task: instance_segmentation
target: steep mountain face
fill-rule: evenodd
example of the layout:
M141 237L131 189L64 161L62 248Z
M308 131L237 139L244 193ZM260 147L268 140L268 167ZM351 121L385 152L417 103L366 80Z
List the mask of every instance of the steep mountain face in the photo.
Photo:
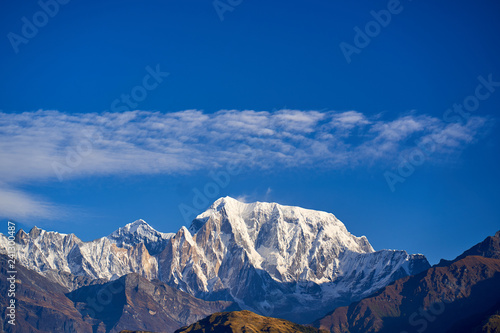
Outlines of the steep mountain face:
M249 311L237 311L233 312L215 313L189 326L179 329L174 333L197 333L220 332L246 333L251 332L297 333L301 332L306 333L320 333L327 332L308 326L302 326L286 320L279 319L261 316Z
M326 308L345 304L368 295L401 277L417 273L430 267L423 255L409 255L404 251L374 251L366 238L353 236L335 216L327 213L269 203L246 204L227 197L218 200L204 213L198 216L189 229L183 227L171 240L163 252L158 256L160 279L198 297L206 299L223 298L236 300L242 308L251 310L260 314L294 320L296 322L310 322Z
M330 314L316 322L315 326L337 333L344 332L426 332L483 332L483 328L487 331L495 328L500 307L500 261L499 257L500 233L493 237L489 237L484 241L465 252L473 255L462 255L453 261L438 265L414 276L402 278L373 295L358 302L353 303L347 307L339 307ZM484 256L477 256L479 251Z
M107 238L119 247L133 247L143 242L150 255L155 255L162 251L166 246L169 240L175 233L163 233L155 230L147 223L143 220L139 220L128 224L110 234Z

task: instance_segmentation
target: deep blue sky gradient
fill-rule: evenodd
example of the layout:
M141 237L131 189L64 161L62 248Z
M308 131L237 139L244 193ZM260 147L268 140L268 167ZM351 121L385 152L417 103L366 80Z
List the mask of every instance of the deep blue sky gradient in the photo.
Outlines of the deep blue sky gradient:
M171 75L136 108L171 112L189 109L200 109L210 113L223 109L277 110L283 108L306 110L355 110L370 115L382 113L394 116L412 111L441 118L445 110L474 92L478 75L491 75L500 82L500 5L497 1L401 1L402 13L393 16L391 21L348 65L339 47L340 42L353 43L355 25L361 27L373 19L369 11L386 9L388 1L244 1L220 20L211 1L73 1L61 6L59 11L16 55L7 37L8 32L20 33L23 16L30 17L41 9L36 1L6 1L0 3L0 111L10 113L44 109L75 113L108 111L112 101L142 81L146 66L159 66ZM425 163L395 192L390 191L383 177L384 169L368 166L351 170L276 170L272 172L248 172L232 177L229 185L220 191L220 196L247 196L249 200L266 200L333 212L355 236L365 234L376 249L393 248L424 253L433 264L441 257L452 258L500 228L499 133L494 122L490 131L465 150L458 160L447 164ZM173 232L186 223L178 209L180 203L191 204L194 188L202 188L210 179L206 171L182 176L156 176L98 177L59 182L38 182L22 187L25 191L70 208L72 214L56 221L17 221L27 230L36 224L63 232L73 232L86 241L100 237L133 220L143 218L159 230ZM481 105L476 114L499 119L500 89Z

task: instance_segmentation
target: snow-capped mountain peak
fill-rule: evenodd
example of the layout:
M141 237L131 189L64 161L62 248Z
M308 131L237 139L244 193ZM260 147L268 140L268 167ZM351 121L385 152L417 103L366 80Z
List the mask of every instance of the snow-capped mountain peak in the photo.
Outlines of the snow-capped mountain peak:
M153 229L147 222L141 219L140 219L126 225L125 226L124 228L129 229L129 232L133 233L136 232L141 226L141 229L149 228L147 229Z
M424 256L409 255L404 251L375 251L364 236L356 237L349 232L343 223L330 213L266 202L244 203L230 197L224 197L216 201L193 221L189 230L183 229L172 239L166 251L162 252L159 258L161 279L173 285L181 285L183 289L199 297L208 297L212 294L228 292L242 307L268 315L283 316L291 311L290 304L307 304L313 313L323 306L339 305L341 299L345 302L355 300L384 286L397 278L418 272L429 266ZM280 293L281 303L273 300Z
M164 233L156 230L143 220L139 219L116 230L107 237L110 241L114 243L119 247L127 247L134 246L140 243L144 243L150 254L154 255L162 251L165 247L168 241L174 234L172 233Z
M242 233L249 237L253 248L258 248L261 241L272 236L278 240L280 247L286 247L287 243L298 241L297 237L301 238L313 239L319 235L323 236L323 241L332 242L337 248L350 250L359 253L375 252L365 236L357 237L348 232L344 224L330 213L297 207L264 202L244 203L230 197L224 197L215 201L205 212L201 214L193 221L189 230L193 234L197 233L207 221L222 216L227 218L220 222L228 222L233 233Z

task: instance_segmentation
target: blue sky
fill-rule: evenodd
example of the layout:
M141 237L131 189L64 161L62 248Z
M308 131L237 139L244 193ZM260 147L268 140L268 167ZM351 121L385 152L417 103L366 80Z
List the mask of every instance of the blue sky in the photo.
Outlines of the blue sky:
M219 197L228 195L247 201L273 201L335 213L355 235L366 235L376 249L393 248L426 254L433 264L441 257L451 258L500 229L498 112L500 105L500 6L497 1L466 2L446 1L367 1L361 2L311 1L268 2L239 0L211 1L68 1L3 1L0 13L0 206L0 219L14 219L26 230L35 225L63 232L73 232L86 241L105 235L125 224L142 217L160 231L174 232Z

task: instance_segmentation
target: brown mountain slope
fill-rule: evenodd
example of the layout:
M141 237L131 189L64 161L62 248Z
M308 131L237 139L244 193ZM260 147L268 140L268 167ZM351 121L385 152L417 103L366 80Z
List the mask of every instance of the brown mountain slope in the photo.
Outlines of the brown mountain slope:
M472 332L476 330L482 331L484 325L490 325L490 332L494 332L494 327L496 320L495 311L499 309L500 299L500 259L496 259L500 253L500 232L493 237L489 237L463 254L481 254L488 257L474 255L460 256L454 261L448 262L443 266L435 266L417 275L400 279L373 295L349 306L338 308L327 316L315 322L315 326L335 332L427 332Z
M494 315L490 317L489 317L484 324L484 325L479 326L477 330L473 333L500 333L500 315Z
M464 258L468 256L474 255L489 258L500 259L500 230L493 236L489 236L483 241L470 248L453 260L444 260L443 258L437 266L447 266L454 262Z
M74 301L76 306L86 320L92 323L94 329L105 329L112 332L118 332L122 330L130 329L159 332L172 332L182 326L200 319L214 312L224 310L231 306L233 302L221 301L215 301L211 302L198 299L188 294L169 286L158 280L150 281L137 274L128 274L114 281L101 285L94 285L81 288L68 294L69 298Z
M401 331L412 332L424 331L429 332L446 332L461 320L466 323L476 320L489 311L500 299L500 260L474 256L470 256L458 261L447 267L434 267L423 273L402 279L387 287L378 293L346 307L337 308L334 312L315 323L319 328L328 329L332 332L393 332L397 330Z
M16 311L15 326L8 324L7 307L10 300L8 294L9 284L6 279L11 275L7 273L7 263L8 257L2 253L0 256L0 278L2 282L0 284L0 311L2 318L0 322L0 332L7 332L39 333L48 332L74 332L91 333L92 329L91 325L83 321L80 314L75 308L72 302L63 294L69 290L50 281L46 278L20 265L16 265Z
M233 333L247 333L258 332L281 333L294 333L298 332L311 333L317 333L321 332L319 329L307 326L299 325L286 320L261 316L249 311L240 311L215 313L189 326L179 329L174 333L204 333L208 332Z

